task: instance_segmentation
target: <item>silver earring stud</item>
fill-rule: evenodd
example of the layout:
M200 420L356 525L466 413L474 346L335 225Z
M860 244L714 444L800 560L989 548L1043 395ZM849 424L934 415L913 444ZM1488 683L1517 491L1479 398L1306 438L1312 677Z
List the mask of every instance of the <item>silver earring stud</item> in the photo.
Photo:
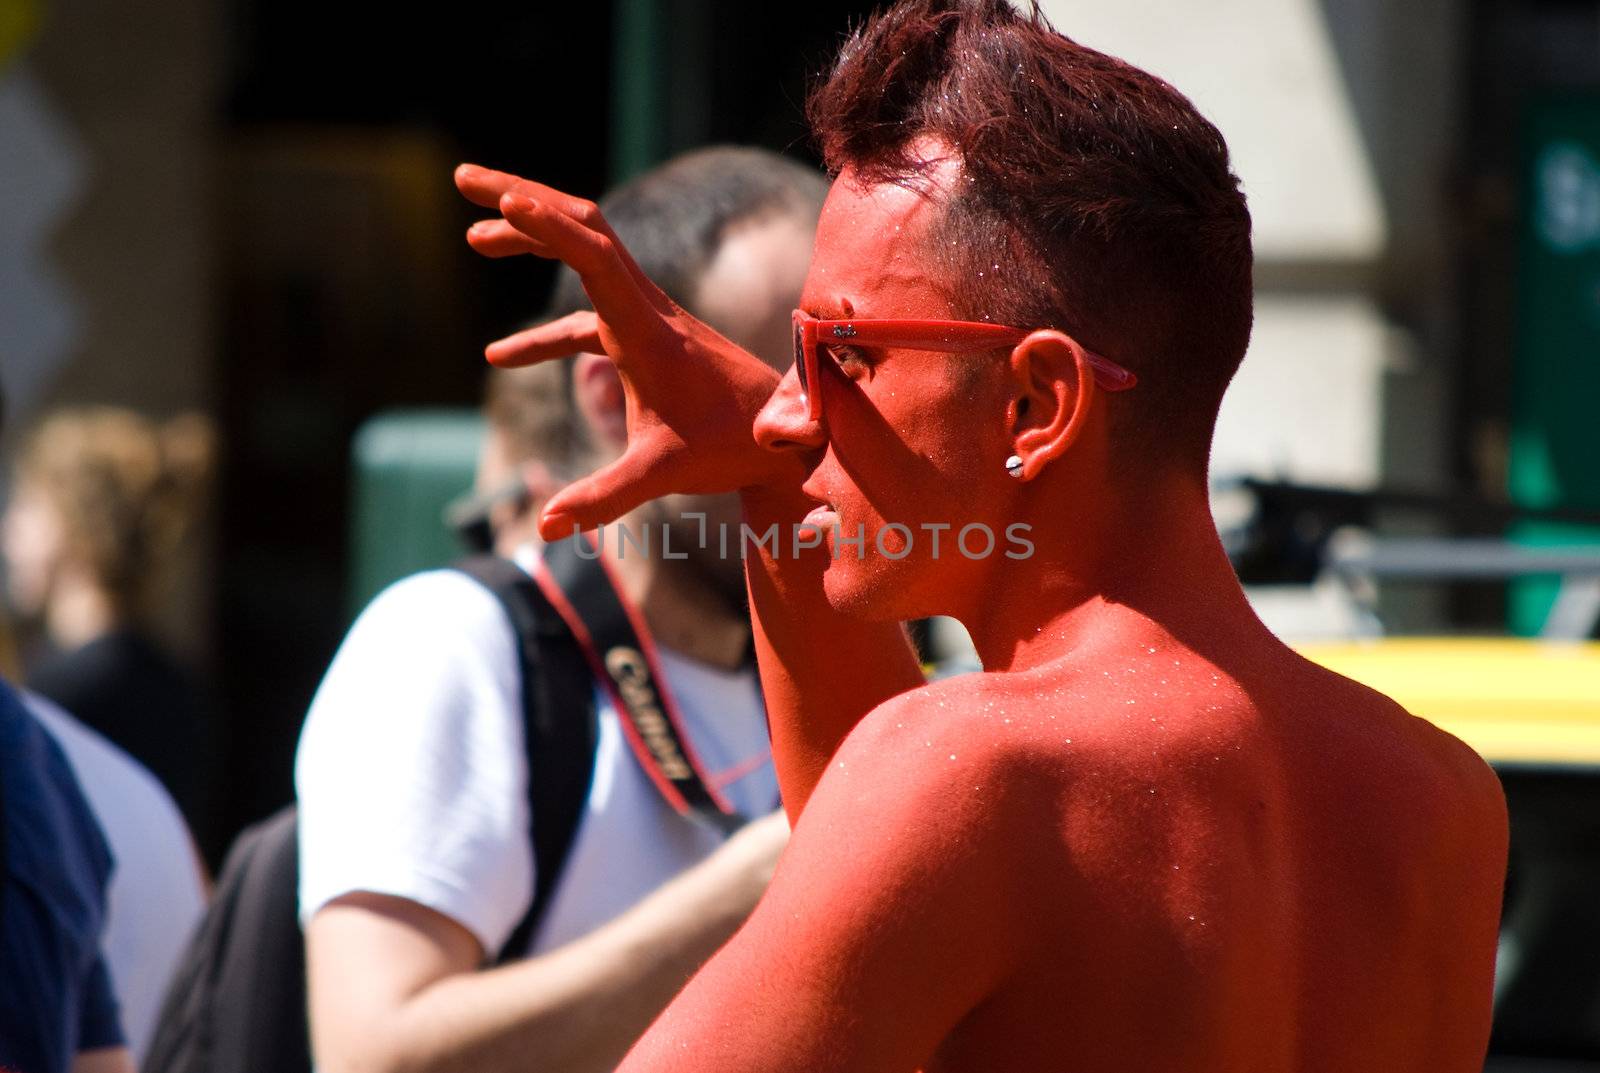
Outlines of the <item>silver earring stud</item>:
M1022 474L1023 460L1017 455L1012 455L1006 460L1005 465L1006 470L1013 478L1020 478Z

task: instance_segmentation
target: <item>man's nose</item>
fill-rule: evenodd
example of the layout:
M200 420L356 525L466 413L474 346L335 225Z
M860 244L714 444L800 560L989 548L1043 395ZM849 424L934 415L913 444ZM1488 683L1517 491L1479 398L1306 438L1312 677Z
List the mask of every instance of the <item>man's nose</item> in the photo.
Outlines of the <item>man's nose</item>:
M811 419L808 399L800 387L796 368L791 367L781 380L777 388L757 416L754 425L754 433L758 442L769 450L780 451L820 450L827 442L820 421Z

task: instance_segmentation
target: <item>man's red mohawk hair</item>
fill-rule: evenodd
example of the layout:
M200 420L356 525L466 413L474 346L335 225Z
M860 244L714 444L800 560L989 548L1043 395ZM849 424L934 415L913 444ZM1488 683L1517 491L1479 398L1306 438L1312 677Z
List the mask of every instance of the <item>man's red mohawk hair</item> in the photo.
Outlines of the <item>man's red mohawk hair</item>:
M1023 327L1060 326L1140 374L1141 387L1116 403L1128 411L1122 424L1194 441L1202 467L1217 404L1247 345L1251 320L1250 217L1222 136L1183 95L1155 76L1059 35L1033 2L1025 14L1004 0L902 0L869 20L845 43L830 74L809 96L807 115L830 171L850 170L866 182L913 182L928 165L913 148L917 139L932 137L957 151L965 180L949 202L937 256L948 286L970 316Z

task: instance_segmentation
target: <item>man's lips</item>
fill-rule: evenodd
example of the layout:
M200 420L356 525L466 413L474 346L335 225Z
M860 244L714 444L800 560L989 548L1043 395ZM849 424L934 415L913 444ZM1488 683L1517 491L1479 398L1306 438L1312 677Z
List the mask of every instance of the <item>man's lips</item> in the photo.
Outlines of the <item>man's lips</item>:
M838 525L838 516L834 509L825 504L821 504L809 511L803 520L802 524L816 527L820 529L830 529Z

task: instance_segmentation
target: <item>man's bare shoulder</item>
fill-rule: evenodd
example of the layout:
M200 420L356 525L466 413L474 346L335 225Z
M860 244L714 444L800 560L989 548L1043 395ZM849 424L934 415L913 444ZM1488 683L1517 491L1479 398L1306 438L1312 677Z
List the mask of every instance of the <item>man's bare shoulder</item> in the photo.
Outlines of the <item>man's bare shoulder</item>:
M890 699L866 715L843 745L835 764L859 756L890 764L924 763L936 758L960 772L1025 768L1042 764L1113 763L1120 754L1148 755L1152 741L1178 741L1185 727L1203 740L1192 744L1205 749L1249 723L1249 698L1208 672L1206 696L1197 696L1193 685L1146 667L1136 674L1062 664L1055 664L1020 673L972 673L933 682Z
M1100 800L1111 813L1123 808L1129 793L1175 793L1243 806L1283 782L1294 797L1316 798L1319 786L1331 789L1333 801L1430 799L1429 808L1412 812L1420 822L1437 811L1442 823L1454 812L1503 827L1504 802L1496 775L1469 747L1375 691L1302 661L1286 651L1265 674L1235 674L1185 651L1142 651L1123 659L1087 664L1060 663L1021 673L977 673L938 681L895 697L868 714L841 746L825 782L851 782L864 794L893 794L920 809L960 810L979 800L990 823L1008 802L1031 810L1052 794L1063 808L1083 809ZM872 772L856 785L851 769ZM964 813L966 819L978 823L984 815Z
M780 888L813 891L795 911L827 910L815 927L842 929L887 927L886 921L920 920L927 911L992 923L1001 906L1014 905L1021 896L1019 863L1041 846L1037 807L1028 808L1038 781L1018 778L1016 757L995 734L986 732L984 687L977 681L954 680L929 684L893 698L867 714L839 747L796 822L793 837L776 876ZM828 901L818 904L814 891L830 890ZM844 904L855 907L851 915L835 911Z
M1060 755L1052 756L1037 732L1040 723L1054 723L1057 717L1041 714L1010 686L1013 675L975 673L936 681L895 696L868 713L844 740L821 779L806 812L829 811L841 805L855 816L878 815L954 832L1004 825L1008 817L1037 805L1040 769L1051 768L1050 778L1060 778Z
M1437 815L1440 822L1452 825L1475 821L1504 829L1506 801L1497 775L1480 755L1460 739L1408 710L1388 696L1318 665L1304 663L1303 686L1293 705L1290 742L1302 753L1358 782L1371 781L1417 799L1417 815Z
M1124 667L1054 665L1023 672L973 674L936 682L899 695L870 712L840 746L795 831L805 843L821 832L832 845L850 844L852 859L874 861L877 872L891 872L906 852L919 860L966 861L982 858L994 873L1020 877L1005 894L1013 899L1063 897L1087 878L1127 877L1131 863L1161 859L1177 825L1192 835L1195 817L1243 813L1259 778L1250 707L1244 695L1203 671L1205 702L1195 700L1192 681L1184 686L1149 659L1129 675Z
M899 773L916 780L915 787L898 786L894 789L928 793L947 778L957 781L994 768L1003 758L998 736L984 732L994 712L994 691L985 680L994 676L977 673L933 682L895 696L869 712L848 735L836 755L827 777L837 781L855 765L867 765L880 774ZM900 781L877 779L879 783Z
M1133 712L1119 691L1106 689L1097 674L1059 667L1024 673L973 673L936 681L890 699L866 715L843 743L818 791L857 782L852 773L871 773L859 781L860 793L894 796L920 810L938 809L950 822L1002 823L1009 809L1033 810L1081 777L1118 764L1118 756L1148 753L1151 726L1132 726Z

